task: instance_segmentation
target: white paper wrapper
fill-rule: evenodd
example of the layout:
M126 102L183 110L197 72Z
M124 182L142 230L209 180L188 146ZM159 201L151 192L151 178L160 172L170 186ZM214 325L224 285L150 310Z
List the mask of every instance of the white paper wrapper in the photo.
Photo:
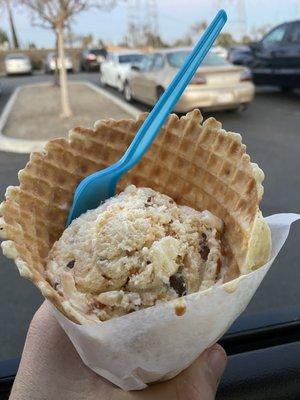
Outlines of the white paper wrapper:
M51 305L54 315L73 343L84 363L95 372L125 390L137 390L145 388L148 383L171 378L187 367L207 348L217 341L227 330L233 322L242 312L248 304L287 238L291 223L300 218L298 214L278 214L265 218L272 232L272 251L270 260L267 264L250 274L242 276L226 284L213 287L205 291L189 295L184 298L186 305L186 311L183 316L177 316L174 311L178 300L135 312L130 314L101 323L82 325L77 325L66 318Z

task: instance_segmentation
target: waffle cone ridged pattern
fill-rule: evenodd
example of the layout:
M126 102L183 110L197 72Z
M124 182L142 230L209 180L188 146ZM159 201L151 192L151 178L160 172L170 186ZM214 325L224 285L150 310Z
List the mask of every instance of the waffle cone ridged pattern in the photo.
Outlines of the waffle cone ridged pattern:
M229 280L257 268L265 263L269 257L271 241L269 229L261 215L259 205L263 192L262 182L264 175L257 165L252 163L239 134L223 131L221 124L212 117L203 122L200 110L195 110L179 119L175 114L171 114L155 141L138 165L123 177L118 187L119 191L131 183L137 186L150 187L173 198L176 202L201 210L207 209L222 219L226 225L223 237L228 267L225 280ZM2 244L3 253L8 257L14 259L21 275L31 280L41 291L63 314L74 322L81 323L82 319L75 309L52 287L45 277L46 258L54 242L59 239L63 231L76 187L84 177L117 161L128 147L147 114L141 114L137 120L104 120L96 122L94 129L75 128L69 135L69 139L56 139L49 141L42 153L32 153L29 161L24 169L19 172L20 186L7 188L5 201L1 204L0 235L5 240Z

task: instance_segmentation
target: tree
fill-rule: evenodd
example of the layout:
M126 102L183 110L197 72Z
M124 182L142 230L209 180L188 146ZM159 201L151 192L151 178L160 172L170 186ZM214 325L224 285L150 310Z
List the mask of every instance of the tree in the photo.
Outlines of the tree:
M61 97L61 117L70 117L72 114L69 97L67 82L67 76L64 63L65 57L65 30L70 24L74 15L75 15L91 7L96 7L107 10L116 4L116 0L51 0L21 0L21 2L31 10L35 24L45 28L51 29L56 33L57 41L58 57L60 61L59 77Z
M244 44L248 44L252 42L252 40L250 36L246 35L245 34L242 38L241 42Z
M207 21L198 21L200 22L196 22L190 26L190 31L192 35L197 35L197 38L202 35L202 34L208 26L208 25Z
M33 42L29 42L27 47L28 47L29 50L33 50L37 48L35 43Z
M205 30L209 24L205 21L199 21L194 23L189 27L189 28L186 34L182 37L176 40L173 44L174 47L187 46L192 46L199 38Z
M191 37L189 35L185 35L185 36L181 38L176 40L173 44L174 47L178 47L191 46L193 45L193 41Z
M2 5L2 7L6 9L8 15L11 33L13 47L15 48L19 48L19 43L16 31L16 29L13 14L11 5L12 1L10 0L0 0L0 5Z
M219 46L221 46L225 48L228 48L236 44L236 41L235 41L230 33L220 33L217 39L216 40L215 44Z
M9 42L8 35L7 36L6 32L1 29L0 30L0 45L2 45Z
M92 34L89 34L82 37L82 47L85 48L90 46L93 42L94 41L93 36Z
M252 27L251 32L254 38L254 40L259 40L271 29L271 25L270 24L267 24L257 27L256 26Z
M144 34L143 43L144 41L145 45L153 48L161 48L168 47L168 44L164 42L160 36L148 31L147 30Z

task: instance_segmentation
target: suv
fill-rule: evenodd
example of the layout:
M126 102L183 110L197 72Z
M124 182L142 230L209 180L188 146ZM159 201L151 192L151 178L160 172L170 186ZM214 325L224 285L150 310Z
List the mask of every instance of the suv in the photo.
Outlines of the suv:
M259 85L270 85L277 86L284 90L296 88L300 88L300 21L295 21L282 24L274 28L262 38L259 42L250 44L247 51L234 53L234 49L232 49L229 55L232 62L245 65L251 68L253 75L254 82Z

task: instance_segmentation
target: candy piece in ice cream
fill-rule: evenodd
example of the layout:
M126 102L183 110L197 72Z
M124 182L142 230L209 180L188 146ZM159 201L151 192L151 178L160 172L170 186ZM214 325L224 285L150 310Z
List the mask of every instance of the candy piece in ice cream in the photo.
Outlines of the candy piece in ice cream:
M148 188L137 188L133 185L126 188L124 192L108 200L96 209L89 211L73 221L53 247L48 257L46 272L48 279L56 290L64 296L65 300L80 313L90 320L105 320L176 298L210 287L221 275L219 266L223 264L221 239L223 227L222 221L208 211L200 212L185 206L178 205L169 197Z

